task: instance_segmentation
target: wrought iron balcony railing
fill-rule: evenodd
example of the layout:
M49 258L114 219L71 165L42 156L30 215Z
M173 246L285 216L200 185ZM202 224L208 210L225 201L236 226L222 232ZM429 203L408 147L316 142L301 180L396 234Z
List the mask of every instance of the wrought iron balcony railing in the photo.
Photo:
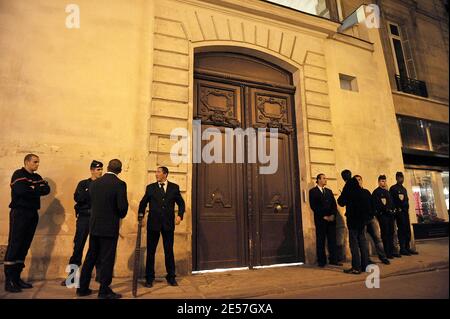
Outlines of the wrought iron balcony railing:
M423 97L428 97L428 94L426 84L424 81L422 81L401 76L396 74L395 77L398 91L401 91L407 93L412 94Z

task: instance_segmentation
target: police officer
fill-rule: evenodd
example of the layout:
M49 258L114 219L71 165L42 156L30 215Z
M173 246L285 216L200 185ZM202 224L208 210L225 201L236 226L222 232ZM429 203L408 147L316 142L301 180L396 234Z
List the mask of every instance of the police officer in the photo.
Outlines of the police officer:
M103 163L95 160L93 160L90 165L91 177L83 180L79 182L74 193L75 207L75 214L77 218L73 252L72 256L70 257L69 264L72 265L81 266L84 248L89 232L89 226L91 203L89 192L90 186L92 182L102 176L103 170ZM74 267L68 277L68 278L73 277L72 274L76 268ZM62 286L66 286L66 278L61 283Z
M16 293L20 292L24 289L32 288L32 284L25 282L20 278L22 270L25 266L25 259L32 242L39 218L38 211L40 208L40 196L44 196L50 194L50 188L47 181L43 180L39 174L35 173L39 166L39 157L34 154L27 154L24 159L24 167L15 171L12 176L11 181L11 202L9 206L11 208L10 215L10 223L8 243L4 264L5 278L5 290L9 292Z
M391 187L389 191L393 200L395 207L397 211L396 217L397 231L398 238L400 246L400 254L408 256L419 254L415 251L410 248L411 233L411 229L409 215L409 202L406 188L403 185L404 180L404 176L402 172L396 172L396 179L397 183Z
M377 217L380 227L383 244L385 253L387 258L391 259L394 257L402 257L395 250L394 238L395 216L395 207L393 201L387 188L386 177L385 175L380 175L378 178L379 187L374 190L372 194L374 209L375 216Z

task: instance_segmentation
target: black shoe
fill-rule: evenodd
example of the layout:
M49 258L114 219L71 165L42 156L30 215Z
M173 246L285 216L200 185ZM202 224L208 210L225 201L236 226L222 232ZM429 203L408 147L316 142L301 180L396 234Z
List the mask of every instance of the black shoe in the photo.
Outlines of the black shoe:
M399 258L403 257L399 254L395 253L391 256L398 258Z
M349 274L361 274L361 271L356 269L351 268L349 269L344 269L343 272Z
M401 250L400 253L400 255L409 256L411 256L411 254L406 250Z
M387 255L386 258L389 259L393 259L395 258L391 255Z
M147 281L144 283L144 287L151 288L153 287L153 280L151 281Z
M167 279L167 283L171 286L178 286L178 285L177 281L173 278L169 279Z
M318 267L323 268L324 268L326 264L319 263L318 266Z
M122 295L114 292L111 290L110 292L102 294L99 293L98 295L98 299L118 299L122 298Z
M377 264L375 262L369 259L368 262L369 266L371 264Z
M343 264L339 262L331 262L328 264L332 265L337 266L343 266Z
M412 255L417 255L420 254L416 251L411 249L407 249L408 253Z
M389 265L390 263L390 261L386 258L382 258L384 259L380 259L383 264Z
M6 280L5 283L5 291L13 293L17 293L22 292L22 290L18 284L18 283L15 282L11 280Z
M76 293L77 296L80 297L88 296L92 294L92 290L88 288L89 289L83 290L82 290L79 288L77 288Z
M17 282L18 286L22 289L28 289L33 288L33 285L30 283L28 283L19 278L19 280Z

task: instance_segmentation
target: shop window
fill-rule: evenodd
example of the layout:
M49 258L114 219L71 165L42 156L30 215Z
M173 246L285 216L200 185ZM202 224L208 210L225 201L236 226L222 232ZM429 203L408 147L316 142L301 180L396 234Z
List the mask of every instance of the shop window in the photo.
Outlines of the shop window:
M441 172L425 170L418 170L414 169L407 171L411 178L412 192L412 199L414 202L414 208L418 223L432 223L445 221L445 215L448 215L448 211L442 211L448 208L448 172ZM438 204L444 199L447 207L442 207ZM436 177L441 178L442 182L437 180ZM445 198L446 191L447 193Z
M447 214L448 214L449 208L449 172L447 171L448 172L443 172L441 173L443 186L443 193L446 206L447 210Z

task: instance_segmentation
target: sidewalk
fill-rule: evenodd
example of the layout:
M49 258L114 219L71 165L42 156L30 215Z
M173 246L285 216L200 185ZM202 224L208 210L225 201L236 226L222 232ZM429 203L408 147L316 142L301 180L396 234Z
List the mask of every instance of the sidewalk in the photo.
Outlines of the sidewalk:
M166 299L255 298L260 296L280 294L316 288L340 285L359 281L363 286L366 278L365 274L357 275L349 275L342 272L343 267L327 267L323 269L311 266L302 265L300 266L234 271L219 273L198 274L189 276L177 277L179 286L175 287L167 286L164 277L156 278L153 288L148 289L139 284L138 298L147 299ZM391 265L377 264L380 268L381 278L448 268L449 262L449 245L448 238L415 242L420 255L412 256L405 256L392 260ZM72 299L76 298L75 290L59 286L60 280L44 281L34 282L34 288L18 294L6 293L0 286L0 299L27 299L31 298ZM131 294L131 278L114 278L112 287L114 291L122 294L124 298L133 298ZM94 291L93 295L84 298L95 299L99 284L92 282L91 287ZM372 257L373 261L378 261L377 257ZM344 268L348 268L350 264L344 264Z

